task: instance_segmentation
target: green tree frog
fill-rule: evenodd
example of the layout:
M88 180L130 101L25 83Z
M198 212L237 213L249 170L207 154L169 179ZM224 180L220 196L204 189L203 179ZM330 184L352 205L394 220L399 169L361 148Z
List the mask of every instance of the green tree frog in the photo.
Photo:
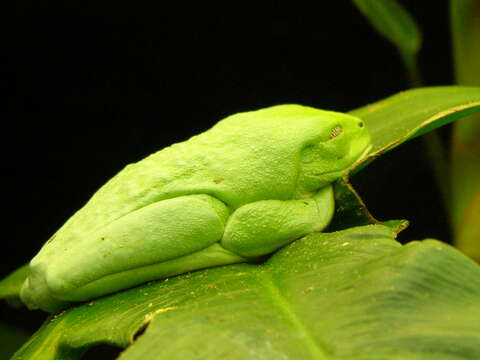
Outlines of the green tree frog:
M370 147L370 136L362 121L350 115L298 105L280 105L258 110L235 114L220 121L208 131L163 149L138 162L127 166L109 181L47 241L30 263L28 276L21 289L21 299L29 308L55 312L73 302L84 301L153 280L207 267L255 260L309 233L323 230L332 219L334 208L332 182L339 178L345 170L364 156Z

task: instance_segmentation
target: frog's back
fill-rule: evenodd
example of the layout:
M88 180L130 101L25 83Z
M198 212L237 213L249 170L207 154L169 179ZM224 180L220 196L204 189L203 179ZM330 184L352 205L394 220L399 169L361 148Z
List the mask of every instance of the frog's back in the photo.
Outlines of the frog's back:
M296 185L300 152L304 146L318 136L318 114L323 111L297 105L282 105L252 112L240 113L229 117L219 122L211 129L184 142L175 144L159 151L136 163L127 166L100 189L81 210L76 213L64 226L77 230L91 230L98 226L102 226L124 215L154 202L188 194L210 194L222 201L232 210L244 204L265 199L287 199L292 197Z

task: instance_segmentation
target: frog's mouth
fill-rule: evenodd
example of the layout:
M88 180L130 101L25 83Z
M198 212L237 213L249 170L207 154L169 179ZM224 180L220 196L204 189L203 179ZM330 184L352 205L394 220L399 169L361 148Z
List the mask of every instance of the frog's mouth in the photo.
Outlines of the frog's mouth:
M373 147L373 145L371 144L369 144L356 160L353 162L351 166L349 166L350 169L355 167L355 166L363 161L367 156L370 152Z
M344 173L350 172L354 168L363 161L370 152L372 148L372 144L368 144L365 148L356 159L356 160L346 167L344 168L336 169L331 171L311 174L307 176L312 179L327 178L326 183L330 182L342 177Z

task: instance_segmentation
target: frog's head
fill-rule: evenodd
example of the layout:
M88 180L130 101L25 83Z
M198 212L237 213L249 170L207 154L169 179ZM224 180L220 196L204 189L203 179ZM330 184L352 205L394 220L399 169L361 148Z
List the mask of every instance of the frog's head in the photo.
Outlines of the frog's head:
M341 177L344 171L363 158L368 152L371 147L371 140L370 135L363 121L356 117L346 114L328 111L319 111L318 116L318 131L314 140L307 143L303 148L301 152L301 161L298 188L301 192L315 190L332 182Z

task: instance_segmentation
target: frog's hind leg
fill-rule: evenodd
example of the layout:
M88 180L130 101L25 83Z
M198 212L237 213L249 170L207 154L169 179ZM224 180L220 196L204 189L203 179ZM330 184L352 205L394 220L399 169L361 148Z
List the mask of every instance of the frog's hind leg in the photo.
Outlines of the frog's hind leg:
M122 289L150 281L161 279L195 270L222 265L244 262L249 261L225 249L218 242L208 247L188 255L162 262L108 275L85 285L75 291L75 296L80 299L90 297L90 293L97 292L99 288L103 291L108 288L110 293L117 289L111 287L117 284L122 283Z
M66 301L83 301L140 284L152 280L204 267L243 261L240 257L222 248L218 244L223 235L225 226L230 213L226 205L212 196L202 194L181 196L156 202L127 214L111 223L89 234L79 234L78 241L72 242L72 246L65 248L62 257L55 256L46 248L30 264L31 275L22 288L22 299L32 308L42 308L50 311L55 310ZM53 246L54 241L46 246Z
M235 210L229 219L221 245L225 248L240 256L248 258L269 254L279 248L314 231L320 231L326 227L332 218L334 210L334 199L332 187L326 186L318 191L313 197L307 199L289 200L265 200L247 204Z

